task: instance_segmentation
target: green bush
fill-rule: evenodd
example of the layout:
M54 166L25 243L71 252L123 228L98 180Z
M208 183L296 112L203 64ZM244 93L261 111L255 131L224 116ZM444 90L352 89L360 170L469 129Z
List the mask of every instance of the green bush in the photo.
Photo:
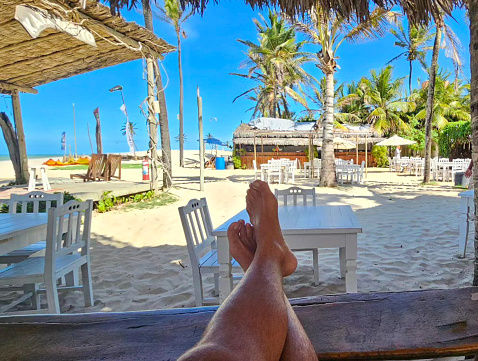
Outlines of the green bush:
M442 128L441 132L438 139L438 143L440 155L444 157L450 157L455 150L460 148L462 149L464 145L471 142L471 121L458 121L456 122L450 122Z
M234 149L232 158L235 170L236 169L246 169L246 165L243 165L241 160L241 156L243 156L246 154L246 150L244 149L242 149L238 150Z
M318 152L316 147L314 145L313 149L314 147L314 158L318 158ZM305 151L304 151L309 160L310 162L311 160L309 156L309 149L307 148L306 147Z
M374 145L372 148L372 154L377 164L377 167L388 167L389 165L389 161L387 155L387 147Z

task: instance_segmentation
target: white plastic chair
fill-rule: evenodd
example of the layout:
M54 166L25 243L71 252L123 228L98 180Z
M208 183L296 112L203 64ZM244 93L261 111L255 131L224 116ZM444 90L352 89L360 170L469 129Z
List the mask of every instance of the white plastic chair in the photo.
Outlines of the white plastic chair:
M15 284L32 285L26 293L15 301L0 308L0 312L4 312L21 302L31 298L36 306L36 310L25 312L34 313L60 313L58 291L63 289L56 284L58 279L77 270L81 269L82 279L82 286L67 286L66 290L81 288L84 294L85 306L93 306L93 298L89 251L90 245L91 222L93 205L93 201L89 200L82 203L75 201L71 201L60 207L49 209L48 214L47 236L45 257L32 257L22 262L14 264L0 271L0 285L5 286ZM46 292L48 305L47 309L40 309L40 296L41 292ZM40 284L44 284L46 289L39 289ZM12 287L0 289L11 291Z
M279 204L285 206L316 206L316 197L315 188L307 189L296 187L291 187L284 190L275 189L275 195L278 200ZM314 281L314 285L319 285L319 276L318 253L318 248L313 248L308 250L312 251L313 255ZM301 251L305 251L302 248Z
M52 206L54 201L56 208L63 205L63 193L52 194L35 191L25 194L12 194L10 198L9 207L9 213L40 213L40 205L44 203L46 213ZM27 259L34 254L43 250L46 248L46 241L41 241L22 248L0 256L0 264L11 264L21 262Z
M278 179L278 183L282 185L284 178L284 169L282 163L279 161L270 160L268 165L267 178L267 183L271 184L275 177L279 178Z
M219 294L218 284L219 272L219 265L217 257L216 239L212 234L213 228L207 204L206 197L199 200L195 199L190 200L186 206L180 207L178 209L186 240L191 264L196 305L198 307L208 304L219 304L219 297L204 297L202 282L202 275L210 273L214 275L215 290L217 295ZM232 267L241 270L240 266L235 259L231 259ZM208 252L201 257L201 254L209 248ZM241 278L235 275L234 279Z

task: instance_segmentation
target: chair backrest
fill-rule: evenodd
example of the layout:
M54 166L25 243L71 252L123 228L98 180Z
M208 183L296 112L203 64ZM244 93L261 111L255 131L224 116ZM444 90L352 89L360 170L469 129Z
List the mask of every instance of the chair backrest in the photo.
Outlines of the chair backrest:
M291 187L284 190L275 189L275 196L282 205L281 198L283 198L283 206L294 206L301 205L306 206L310 205L315 206L316 204L315 188L307 189L296 187ZM309 202L307 200L310 195ZM297 204L299 199L299 202L302 204Z
M214 242L215 238L212 234L213 229L209 211L205 197L200 199L191 199L186 206L180 207L178 209L186 240L192 266L194 268L199 266L200 253Z
M59 193L51 194L38 191L34 191L29 193L23 194L12 194L10 198L9 205L9 213L40 213L47 212L53 206L58 207L63 205L63 193Z
M121 179L121 155L118 155L108 154L107 159L107 164L106 168L105 168L108 173L107 176L108 181L112 178L116 178ZM119 172L118 176L114 176L117 170L119 170Z
M105 173L105 169L107 164L107 155L105 154L92 154L86 176L87 178L95 180L101 178L103 173Z
M89 252L93 203L92 199L85 202L80 202L72 200L62 206L54 208L50 208L48 212L47 237L47 242L45 256L45 274L51 276L55 270L55 262L57 258L62 256L78 254L89 261Z

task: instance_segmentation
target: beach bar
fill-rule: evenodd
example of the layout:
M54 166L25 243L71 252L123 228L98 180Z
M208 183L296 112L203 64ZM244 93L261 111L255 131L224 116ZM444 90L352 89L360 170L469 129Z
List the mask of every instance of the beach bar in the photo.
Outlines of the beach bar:
M253 159L258 164L266 163L273 158L287 158L291 160L299 159L300 164L309 161L309 154L313 148L320 159L320 153L322 141L322 135L315 122L295 122L285 119L278 119L272 124L260 123L260 119L273 119L271 118L259 118L248 123L241 123L234 132L233 136L234 150L240 156L242 165L245 165L247 169L253 169ZM339 144L335 144L335 159L353 160L356 165L367 159L368 166L375 166L375 161L371 152L373 145L384 139L368 125L362 126L346 125L334 128L334 138L346 140L356 146L352 149L345 149ZM286 123L285 127L282 123Z

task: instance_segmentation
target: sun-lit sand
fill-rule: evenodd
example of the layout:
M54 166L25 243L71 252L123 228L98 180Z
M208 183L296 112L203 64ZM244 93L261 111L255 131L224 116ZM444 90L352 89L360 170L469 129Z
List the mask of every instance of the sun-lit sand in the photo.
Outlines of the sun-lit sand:
M235 170L206 170L205 192L199 192L197 151L186 151L187 168L178 168L178 151L173 154L175 187L170 191L179 197L177 203L149 210L117 210L103 214L94 213L92 236L92 268L95 306L84 309L81 292L70 292L61 297L62 312L125 311L194 306L193 286L189 258L177 208L193 198L207 197L214 227L218 226L245 207L245 193L249 183L253 180L253 171ZM452 188L451 183L441 183L437 186L419 186L420 179L414 176L392 174L383 169L369 169L365 185L339 187L335 189L316 188L318 204L347 204L352 206L363 228L363 233L359 235L358 266L358 292L380 292L471 286L473 267L473 247L469 245L465 259L458 259L459 190ZM312 252L298 252L299 266L296 272L284 281L287 297L311 296L345 292L344 280L340 278L337 249L320 250L320 285L313 287ZM0 180L14 176L9 162L0 162ZM140 169L124 170L124 179L139 179ZM68 177L68 171L49 171L50 178ZM302 186L316 185L317 181L304 180L297 176L297 185ZM212 293L214 280L210 277L205 280L206 293ZM286 189L289 185L272 185ZM42 161L32 160L31 165Z

